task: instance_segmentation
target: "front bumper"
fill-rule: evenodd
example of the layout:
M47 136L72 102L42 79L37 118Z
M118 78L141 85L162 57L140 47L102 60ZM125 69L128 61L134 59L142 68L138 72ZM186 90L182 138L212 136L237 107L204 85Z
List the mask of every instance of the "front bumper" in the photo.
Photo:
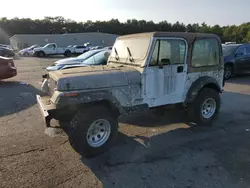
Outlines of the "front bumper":
M39 104L39 108L43 118L44 122L47 127L50 127L50 122L53 117L53 111L55 110L55 106L52 102L51 104L50 98L49 96L41 97L40 95L36 95L38 106Z

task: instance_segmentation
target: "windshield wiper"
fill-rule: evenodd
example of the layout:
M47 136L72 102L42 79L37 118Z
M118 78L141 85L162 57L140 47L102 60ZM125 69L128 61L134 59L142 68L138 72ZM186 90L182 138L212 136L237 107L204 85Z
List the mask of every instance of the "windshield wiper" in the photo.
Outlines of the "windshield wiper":
M119 56L116 48L114 48L115 54L116 54L115 59L118 60L119 60Z
M132 63L133 59L133 58L130 50L128 46L127 49L127 50L129 54L129 59Z

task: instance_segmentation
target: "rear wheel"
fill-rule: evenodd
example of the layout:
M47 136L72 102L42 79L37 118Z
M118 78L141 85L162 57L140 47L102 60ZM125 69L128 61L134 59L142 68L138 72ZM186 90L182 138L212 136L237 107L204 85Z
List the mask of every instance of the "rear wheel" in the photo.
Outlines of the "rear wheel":
M38 52L38 56L41 57L45 57L45 53L43 51L39 51L41 52Z
M213 120L215 119L219 111L220 107L220 97L218 92L213 89L205 88L203 89L202 89L197 97L193 103L188 105L188 113L190 121L195 123L199 125L211 125Z
M224 70L224 76L225 80L230 79L232 75L233 71L233 69L231 65L225 65Z
M64 56L68 57L72 56L72 55L71 51L67 50L67 52L66 50Z
M72 118L71 125L69 129L69 139L71 144L74 149L82 155L86 157L90 157L98 155L106 151L111 146L115 139L117 135L118 131L118 123L116 119L108 109L102 106L95 106L87 109L83 112L79 112Z

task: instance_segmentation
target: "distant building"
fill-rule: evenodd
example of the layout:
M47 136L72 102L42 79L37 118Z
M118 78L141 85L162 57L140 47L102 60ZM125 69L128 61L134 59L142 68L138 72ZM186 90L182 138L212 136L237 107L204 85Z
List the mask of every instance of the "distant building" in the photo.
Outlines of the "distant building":
M118 35L104 33L98 32L91 32L87 33L78 33L56 34L17 34L13 36L9 39L10 41L10 45L15 49L22 49L31 46L35 44L42 45L44 45L48 43L56 43L60 47L65 47L69 45L82 45L87 42L88 42L93 46L112 46L118 36Z

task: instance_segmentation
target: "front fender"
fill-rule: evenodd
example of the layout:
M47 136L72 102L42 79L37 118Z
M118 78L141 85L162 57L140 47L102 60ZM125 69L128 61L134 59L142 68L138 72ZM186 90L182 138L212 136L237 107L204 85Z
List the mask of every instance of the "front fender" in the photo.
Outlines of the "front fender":
M141 104L128 107L122 106L122 105L117 98L113 95L112 96L112 91L108 90L102 90L100 91L96 91L74 92L75 91L60 93L62 92L54 93L58 96L53 96L54 102L57 108L62 108L67 106L88 105L92 103L96 103L104 101L107 101L112 108L116 108L119 112L119 113L124 115L126 114L130 114L130 113L144 110L148 109L148 105L146 104ZM75 96L67 96L67 94L72 94L73 92Z

